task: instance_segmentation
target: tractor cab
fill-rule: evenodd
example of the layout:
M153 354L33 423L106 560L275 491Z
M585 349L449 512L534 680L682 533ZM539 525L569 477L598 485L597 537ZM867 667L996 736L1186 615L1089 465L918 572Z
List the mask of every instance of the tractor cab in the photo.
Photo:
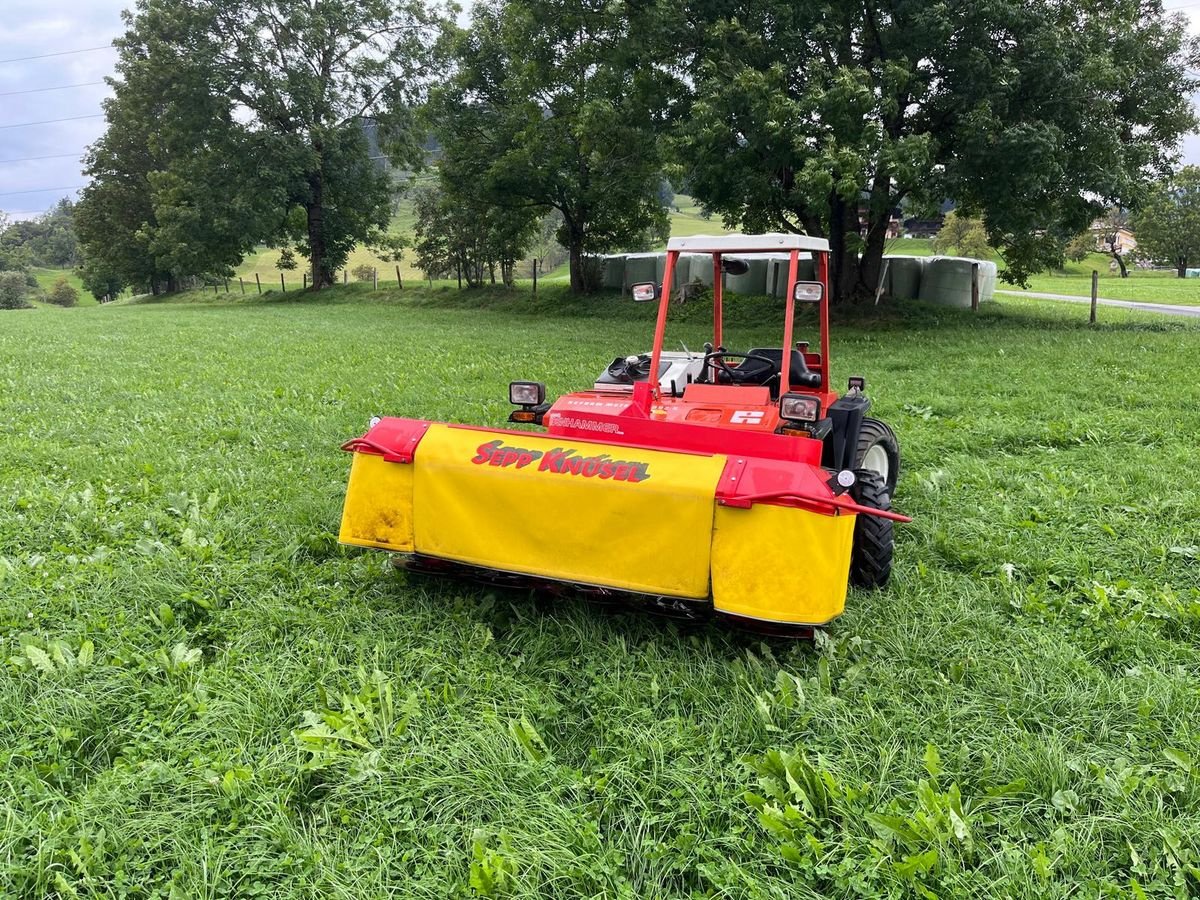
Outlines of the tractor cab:
M514 413L514 421L533 421L567 437L607 432L637 436L646 425L675 425L676 439L702 453L735 449L835 468L849 466L848 441L869 405L861 393L861 380L842 398L830 385L827 279L828 245L826 240L803 235L767 234L673 238L668 245L663 282L633 285L634 302L659 302L654 340L649 352L614 358L598 376L591 390L566 394L528 419L528 409ZM724 324L724 275L745 275L754 256L768 255L787 269L786 301L779 344L772 346L726 347ZM710 256L712 263L713 334L701 349L668 350L664 347L667 323L672 305L671 285L682 254ZM814 308L817 332L814 343L794 340L798 307ZM800 280L802 256L813 261L814 280Z

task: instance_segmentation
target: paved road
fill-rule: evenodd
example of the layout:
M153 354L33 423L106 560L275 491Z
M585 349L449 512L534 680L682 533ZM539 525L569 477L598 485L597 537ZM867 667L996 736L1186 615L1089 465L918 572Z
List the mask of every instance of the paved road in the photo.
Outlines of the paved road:
M1124 308L1134 310L1156 312L1169 315L1200 318L1200 306L1186 306L1118 300L1112 299L1098 298L1098 305ZM1050 293L1001 290L996 290L997 294L1063 301L1086 304L1090 304L1090 298Z

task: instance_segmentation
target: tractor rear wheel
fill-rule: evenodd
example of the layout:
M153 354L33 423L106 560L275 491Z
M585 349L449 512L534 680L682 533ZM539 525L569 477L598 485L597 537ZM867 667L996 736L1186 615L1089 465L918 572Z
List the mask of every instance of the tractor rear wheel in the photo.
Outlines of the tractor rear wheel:
M900 469L900 451L898 441L892 429L882 421L868 417L863 420L854 459L854 466L856 470L864 469L876 472L882 480L890 497L894 495Z
M894 551L894 522L890 519L860 513L856 516L850 565L849 578L851 586L863 588L880 588L886 585L890 577ZM860 469L855 472L857 480L851 491L852 496L859 505L887 511L891 509L890 495L882 478L874 470Z

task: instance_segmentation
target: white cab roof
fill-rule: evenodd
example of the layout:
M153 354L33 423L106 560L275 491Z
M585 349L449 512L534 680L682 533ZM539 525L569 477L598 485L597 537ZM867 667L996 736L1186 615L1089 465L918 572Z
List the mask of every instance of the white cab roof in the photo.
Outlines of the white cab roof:
M731 253L774 252L795 250L822 251L826 252L830 249L827 239L795 234L769 233L765 234L732 234L717 236L698 235L689 237L670 238L667 247L668 251L700 253Z

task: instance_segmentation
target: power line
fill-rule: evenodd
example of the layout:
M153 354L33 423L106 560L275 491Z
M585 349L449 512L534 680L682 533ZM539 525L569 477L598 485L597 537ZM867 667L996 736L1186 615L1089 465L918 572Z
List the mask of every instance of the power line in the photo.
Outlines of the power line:
M8 96L33 93L54 91L105 84L103 81L95 81L91 82L51 87L47 87L13 91L0 92L0 96Z
M31 122L0 125L0 129L16 128L56 123L61 122L103 117L103 113L67 117L56 119Z
M6 192L0 193L0 197L27 194L45 193L57 191L73 191L81 189L87 185L78 185L76 186L68 186Z
M61 154L22 158L6 159L0 160L0 165L32 161L36 161L53 159L70 158L82 159L84 151L76 153Z
M112 44L102 46L65 51L61 51L38 55L0 60L0 64L25 61L90 52L107 49L113 49Z

